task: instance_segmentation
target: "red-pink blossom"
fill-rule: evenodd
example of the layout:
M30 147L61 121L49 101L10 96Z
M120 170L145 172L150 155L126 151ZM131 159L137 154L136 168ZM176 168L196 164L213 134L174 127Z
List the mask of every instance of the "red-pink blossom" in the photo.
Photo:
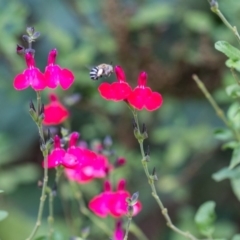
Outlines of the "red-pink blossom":
M107 158L103 155L97 154L87 149L79 148L79 147L74 150L70 152L76 156L79 156L81 164L72 169L66 169L65 172L67 177L71 180L76 181L79 183L86 183L94 179L95 178L102 178L106 176L108 172L112 169L112 167L109 163ZM81 157L84 156L84 158Z
M47 86L50 88L55 88L59 85L65 90L69 88L72 84L74 80L74 76L72 72L70 70L66 69L62 69L59 65L55 64L57 54L57 50L55 49L54 49L49 52L48 61L48 63L45 69L45 73L44 74L47 82Z
M116 221L115 228L113 238L113 240L123 240L124 238L124 229L123 231L122 223L121 219L119 219Z
M48 163L47 167L50 168L54 168L61 165L65 167L66 168L72 168L76 167L79 163L79 162L78 158L74 155L64 150L61 146L61 144L59 136L56 135L54 138L54 148L48 156ZM44 163L43 161L43 165L44 167Z
M102 97L107 100L118 101L124 100L128 97L131 92L132 91L130 86L126 81L125 74L123 70L120 66L117 66L114 68L117 79L117 82L115 82L111 84L105 82L100 85L98 89Z
M16 90L23 90L29 87L30 86L36 91L44 90L47 86L46 80L44 74L40 72L40 70L39 69L35 67L35 63L33 54L31 52L27 52L25 55L25 59L27 67L23 72L17 75L14 79L13 85Z
M89 203L89 207L94 213L100 217L105 217L109 214L114 217L116 218L121 217L127 214L127 211L128 205L126 201L127 198L131 197L131 196L129 192L125 190L125 180L121 180L118 182L117 191L115 191L115 192L111 190L111 186L109 182L108 181L104 183L106 187L106 183L108 184L104 191L98 195L93 198ZM141 203L138 200L135 205L134 203L133 210L133 215L135 215L140 211L142 207Z
M147 82L147 75L145 72L141 72L139 75L138 80L138 86L132 91L127 100L130 105L138 110L142 110L144 108L149 111L153 111L157 109L162 105L163 101L162 95L157 92L152 92L151 88L150 88L146 86Z
M44 117L43 124L48 125L56 125L60 124L66 120L69 116L69 112L68 111L61 103L58 99L57 95L53 94L51 94L49 95L50 103L45 105L44 110Z

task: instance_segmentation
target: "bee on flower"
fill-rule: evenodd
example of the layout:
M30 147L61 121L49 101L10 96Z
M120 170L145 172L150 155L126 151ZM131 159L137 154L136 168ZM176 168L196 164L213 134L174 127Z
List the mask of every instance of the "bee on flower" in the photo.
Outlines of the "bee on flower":
M111 64L107 64L103 63L104 64L101 64L97 66L92 67L90 70L89 74L91 79L94 80L98 80L98 78L100 78L104 76L110 77L109 76L113 73L113 69L114 70L112 65Z

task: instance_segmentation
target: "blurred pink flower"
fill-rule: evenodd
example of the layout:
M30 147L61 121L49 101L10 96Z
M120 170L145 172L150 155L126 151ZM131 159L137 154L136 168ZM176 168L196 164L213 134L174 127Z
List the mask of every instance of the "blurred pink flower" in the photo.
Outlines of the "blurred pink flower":
M57 95L53 94L51 94L49 95L50 103L46 104L44 108L44 117L43 124L46 125L56 125L60 124L66 120L69 116L69 112L68 111L61 103L58 99Z

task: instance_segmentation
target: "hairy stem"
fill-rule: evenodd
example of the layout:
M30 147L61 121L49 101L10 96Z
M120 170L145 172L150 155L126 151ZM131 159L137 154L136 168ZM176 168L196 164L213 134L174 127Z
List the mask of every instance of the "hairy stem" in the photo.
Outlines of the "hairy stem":
M125 235L123 240L127 240L128 239L128 235L130 227L131 221L132 221L132 217L128 217L128 220L126 230Z
M238 131L234 128L229 120L228 120L223 111L218 105L207 89L204 84L199 78L197 75L193 75L193 78L195 82L196 82L198 86L210 103L214 109L217 115L224 123L227 127L231 130L235 137L238 142L240 141L240 136Z
M172 229L172 230L188 239L194 240L198 240L197 238L188 232L185 232L176 227L172 222L172 221L169 215L168 214L168 210L164 206L157 193L154 181L154 177L149 173L147 161L145 160L145 156L143 142L144 141L141 137L137 138L139 144L142 157L142 163L144 170L146 177L147 175L148 182L150 186L152 191L152 195L158 204L165 219L168 227ZM134 118L134 120L136 124L139 135L141 134L137 115L136 110L132 110Z
M50 188L48 192L49 204L49 214L48 218L49 232L48 237L49 235L49 239L51 239L52 235L54 232L54 220L53 207L54 199L54 195L51 189Z
M41 143L42 145L41 149L44 159L44 174L42 190L40 200L37 218L35 225L31 233L27 239L25 240L32 240L35 235L37 232L41 224L43 210L46 197L46 193L48 178L48 170L47 166L48 160L48 152L45 148L45 143L43 129L42 123L36 122L37 128L38 126L38 131L41 139ZM37 92L37 111L39 117L41 106L41 96L40 92Z
M218 7L219 6L214 6L216 7L211 7L211 9L215 14L219 16L219 17L223 22L234 34L237 38L237 39L239 42L240 44L240 36L236 27L237 26L232 26L222 13Z

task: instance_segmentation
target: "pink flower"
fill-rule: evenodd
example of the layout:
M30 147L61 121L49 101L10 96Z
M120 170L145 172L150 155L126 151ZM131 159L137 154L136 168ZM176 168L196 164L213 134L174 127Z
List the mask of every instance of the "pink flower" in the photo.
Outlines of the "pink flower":
M84 155L84 159L81 159L81 165L76 166L74 169L65 169L66 176L71 180L76 181L80 183L86 183L94 179L95 178L103 178L107 175L108 171L112 169L112 167L109 163L107 158L103 155L97 154L87 149L84 149L78 148L77 149L72 151L72 153L80 157Z
M45 89L47 85L45 77L43 73L41 73L39 69L35 67L35 63L33 54L31 52L27 52L25 55L25 59L27 67L23 72L17 75L14 79L13 85L16 90L23 90L29 87L30 85L35 91L39 91Z
M45 77L47 82L47 86L50 88L55 88L59 85L65 90L69 88L72 84L74 80L74 76L72 72L70 70L66 69L62 69L59 65L55 64L57 54L57 50L55 49L54 49L49 52L48 61L48 63L45 69Z
M114 234L113 239L114 240L123 240L124 238L124 233L122 225L122 221L121 220L117 220L115 226Z
M105 187L103 192L93 198L89 203L89 207L94 213L100 217L105 217L109 214L112 216L117 218L123 216L127 214L127 208L128 206L126 200L129 197L131 197L129 191L128 193L125 189L125 184L126 184L125 180L120 180L118 183L117 189L116 193L111 190L111 186L109 182L105 182ZM140 211L142 207L140 202L138 200L135 205L133 207L133 211L134 211L133 215L135 215Z
M120 66L116 66L114 70L118 81L111 84L107 83L106 82L101 84L98 89L102 97L107 100L118 101L124 100L128 97L131 92L131 88L127 82L126 81L125 74L123 70Z
M53 94L50 94L49 99L50 99L50 103L44 106L44 117L43 124L48 125L56 125L60 124L66 120L69 116L69 112L68 111L59 101L57 95Z
M78 158L74 155L70 153L68 152L70 151L65 151L61 146L61 144L59 136L56 135L54 138L54 148L48 156L48 168L54 168L61 165L65 167L66 168L72 168L76 167L79 163ZM43 168L44 166L44 161L43 163ZM71 142L71 139L70 140Z
M163 101L162 95L157 92L152 92L151 88L147 87L146 88L147 80L147 75L145 72L141 72L139 75L138 80L138 85L132 92L128 97L128 103L135 108L139 110L141 110L144 108L145 108L149 111L153 111L160 107L162 105Z

